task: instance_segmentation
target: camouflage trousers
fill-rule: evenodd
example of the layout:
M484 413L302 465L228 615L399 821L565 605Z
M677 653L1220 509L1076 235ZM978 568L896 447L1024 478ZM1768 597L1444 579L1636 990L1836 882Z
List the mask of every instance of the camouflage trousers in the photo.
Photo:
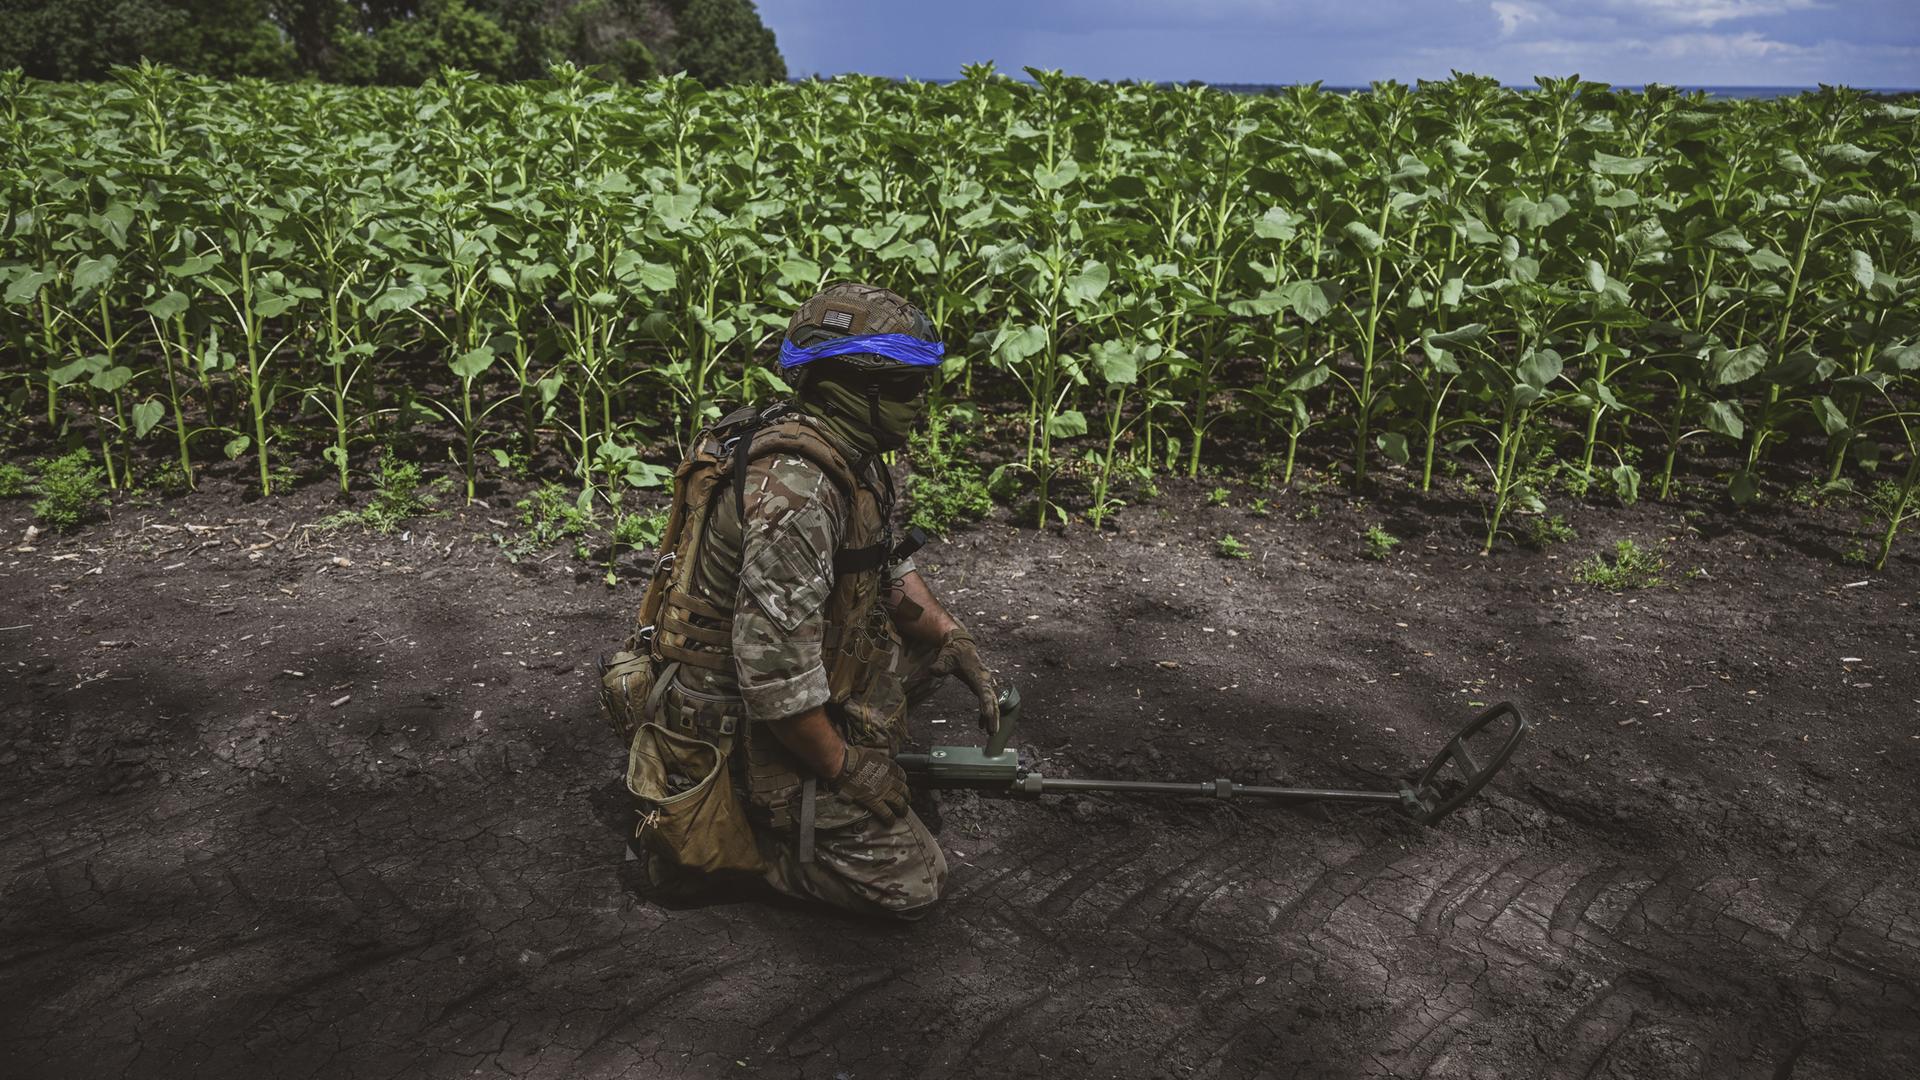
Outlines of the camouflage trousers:
M780 893L826 903L856 913L911 920L923 917L942 893L947 875L946 859L937 841L911 808L888 825L848 804L834 807L822 806L819 816L828 821L858 819L837 827L816 830L812 863L800 863L794 831L788 830L755 830L766 868L764 880ZM908 710L930 697L944 679L927 671L936 654L933 646L909 645L904 656ZM822 790L818 800L846 804L841 796Z

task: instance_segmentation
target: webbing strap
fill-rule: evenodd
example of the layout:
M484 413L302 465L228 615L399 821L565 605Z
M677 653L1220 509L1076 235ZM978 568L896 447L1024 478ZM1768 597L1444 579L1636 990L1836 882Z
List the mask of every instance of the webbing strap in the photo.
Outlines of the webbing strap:
M658 629L695 642L725 648L731 645L731 637L729 628L715 628L700 626L680 619L670 607L663 612L657 624Z
M692 615L714 620L723 624L730 626L732 620L730 614L709 601L678 590L673 590L668 593L665 599L665 608L679 608Z
M842 549L835 552L833 558L833 568L836 575L844 575L864 573L878 568L888 561L888 548L883 544L876 543L863 548L853 549Z
M730 673L734 670L730 654L713 652L707 650L684 647L677 644L656 639L655 650L661 657L710 671Z

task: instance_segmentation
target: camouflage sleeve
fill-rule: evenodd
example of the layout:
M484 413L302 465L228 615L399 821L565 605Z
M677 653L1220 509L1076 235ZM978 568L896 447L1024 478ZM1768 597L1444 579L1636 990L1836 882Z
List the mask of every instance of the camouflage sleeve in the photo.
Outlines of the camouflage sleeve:
M750 716L764 721L794 716L825 703L830 698L822 654L826 602L833 583L832 559L845 532L847 510L844 498L816 465L798 458L778 455L751 462L747 475L741 570L732 631L733 658L740 691Z

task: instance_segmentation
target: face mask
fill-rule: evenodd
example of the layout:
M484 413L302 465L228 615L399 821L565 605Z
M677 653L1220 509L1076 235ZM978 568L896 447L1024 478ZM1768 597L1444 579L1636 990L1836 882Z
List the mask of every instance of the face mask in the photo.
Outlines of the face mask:
M834 379L820 378L809 384L805 398L828 429L860 454L903 448L921 413L922 397L917 391L909 399L901 400L898 389L891 387L886 395L871 399L865 390L846 385Z

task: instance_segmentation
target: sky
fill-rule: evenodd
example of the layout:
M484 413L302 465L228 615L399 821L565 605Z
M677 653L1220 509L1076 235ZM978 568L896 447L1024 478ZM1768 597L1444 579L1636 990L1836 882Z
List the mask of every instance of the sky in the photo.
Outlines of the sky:
M850 72L929 79L957 78L962 64L989 60L1015 76L1027 65L1099 79L1360 85L1383 79L1439 79L1456 69L1529 85L1535 75L1575 75L1616 84L1669 83L1678 85L1920 87L1920 0L970 0L757 0L794 77Z

